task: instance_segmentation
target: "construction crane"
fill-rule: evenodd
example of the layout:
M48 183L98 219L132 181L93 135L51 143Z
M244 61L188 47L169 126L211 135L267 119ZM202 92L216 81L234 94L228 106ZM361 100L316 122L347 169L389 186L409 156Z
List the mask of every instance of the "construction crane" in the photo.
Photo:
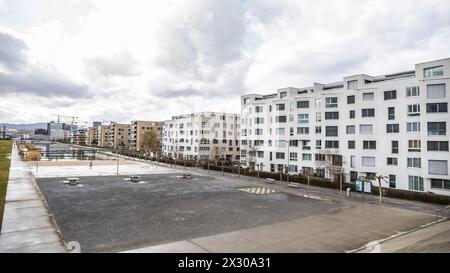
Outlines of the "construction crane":
M66 118L72 119L71 120L71 125L72 125L76 124L75 120L79 118L78 117L72 116L61 115L57 114L59 115L54 115L58 117L57 122L60 123L61 117Z

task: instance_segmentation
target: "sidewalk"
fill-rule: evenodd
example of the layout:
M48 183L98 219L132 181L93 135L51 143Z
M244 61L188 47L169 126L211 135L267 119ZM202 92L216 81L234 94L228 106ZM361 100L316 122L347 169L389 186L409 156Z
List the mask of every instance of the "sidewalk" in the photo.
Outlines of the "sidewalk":
M0 253L12 253L16 252L23 253L62 252L66 252L65 244L43 197L33 178L29 169L25 162L20 159L17 148L14 148L12 152L11 165L7 190L4 214L3 219L3 224L0 235Z

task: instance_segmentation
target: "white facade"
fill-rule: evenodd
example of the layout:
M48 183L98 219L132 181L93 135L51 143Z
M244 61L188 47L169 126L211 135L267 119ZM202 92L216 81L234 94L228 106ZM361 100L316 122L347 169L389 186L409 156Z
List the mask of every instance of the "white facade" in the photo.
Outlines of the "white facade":
M168 157L189 159L214 160L221 158L232 160L239 159L240 119L239 115L235 114L211 112L203 112L177 116L173 117L164 123L163 136L163 155Z
M369 173L391 177L383 186L409 190L426 191L449 195L450 191L449 163L450 155L448 146L450 139L448 129L450 117L448 111L448 105L450 94L450 58L418 64L413 71L373 77L366 75L358 75L346 77L340 82L329 84L318 84L305 88L287 88L278 90L276 94L266 95L250 94L241 97L241 160L253 167L268 171L277 171L287 165L289 160L290 172L301 172L303 168L313 168L318 175L329 177L329 171L324 167L322 154L335 155L335 159L342 162L347 181L354 181L357 177L365 176ZM286 141L290 141L289 147ZM289 148L289 159L287 154Z

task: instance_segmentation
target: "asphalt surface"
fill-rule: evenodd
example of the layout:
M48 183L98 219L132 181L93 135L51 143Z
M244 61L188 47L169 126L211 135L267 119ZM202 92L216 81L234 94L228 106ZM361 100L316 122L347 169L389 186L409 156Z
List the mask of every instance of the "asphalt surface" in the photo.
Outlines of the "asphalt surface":
M255 187L255 185L244 181L236 181L203 176L195 176L190 180L185 180L178 177L180 173L158 174L140 175L144 183L134 184L125 180L128 176L108 176L80 177L82 186L72 187L62 184L62 178L39 178L37 182L46 199L66 242L75 241L80 243L82 252L115 252L211 235L286 221L345 208L343 205L300 197L293 194L279 192L266 194L257 194L245 192L238 189Z

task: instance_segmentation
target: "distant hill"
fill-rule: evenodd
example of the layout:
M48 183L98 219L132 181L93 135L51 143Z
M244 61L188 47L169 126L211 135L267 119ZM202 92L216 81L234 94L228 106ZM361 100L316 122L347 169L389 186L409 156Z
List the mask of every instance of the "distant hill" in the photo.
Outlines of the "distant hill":
M15 129L22 130L20 129L28 130L41 129L39 128L46 129L47 129L47 123L42 123L24 124L14 124L4 123L0 123L0 130L5 126L9 129Z

